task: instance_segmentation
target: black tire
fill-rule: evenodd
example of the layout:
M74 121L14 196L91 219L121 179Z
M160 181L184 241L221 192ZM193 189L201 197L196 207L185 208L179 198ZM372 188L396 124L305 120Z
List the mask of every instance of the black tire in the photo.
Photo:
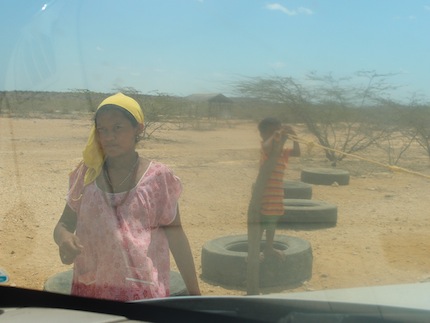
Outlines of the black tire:
M170 272L170 296L185 296L189 295L188 291L181 275L179 272L171 271Z
M73 274L73 270L69 270L64 272L58 273L54 275L47 279L44 285L44 290L46 291L63 294L67 294L67 295L71 293L71 286ZM180 273L174 271L170 271L170 296L184 296L188 295L188 291Z
M248 240L247 235L237 235L218 238L205 243L202 249L202 278L211 283L235 287L246 287L248 244ZM263 261L260 266L260 287L287 286L296 286L311 278L312 274L312 263L313 259L311 246L309 242L296 237L291 237L283 235L276 235L274 243L275 248L282 251L285 257L285 261L275 260ZM264 247L265 241L261 241L261 248Z
M62 272L56 274L52 276L47 279L44 285L44 290L46 291L63 294L69 295L71 292L71 287L73 274L73 270L70 270Z
M285 211L284 216L280 218L280 223L289 224L323 224L327 226L332 226L336 225L337 219L337 206L326 202L313 200L301 199L284 199L284 207Z
M284 198L287 199L311 199L312 197L312 185L303 182L297 181L284 181Z
M345 170L330 168L310 168L308 169L303 169L301 172L301 181L306 183L320 185L331 185L335 183L335 182L340 185L349 185L350 176L349 172Z

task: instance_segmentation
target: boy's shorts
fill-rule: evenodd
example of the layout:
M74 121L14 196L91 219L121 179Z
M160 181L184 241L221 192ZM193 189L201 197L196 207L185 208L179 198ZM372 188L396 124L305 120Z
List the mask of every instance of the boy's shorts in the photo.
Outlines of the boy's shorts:
M277 224L282 216L283 215L266 215L260 214L260 222L263 228L264 227L265 229L270 228L276 228Z

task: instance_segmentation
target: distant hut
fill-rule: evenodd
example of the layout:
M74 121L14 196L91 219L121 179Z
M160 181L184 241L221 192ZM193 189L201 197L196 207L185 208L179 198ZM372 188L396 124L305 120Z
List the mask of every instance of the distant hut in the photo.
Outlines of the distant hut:
M218 93L219 94L193 94L186 97L186 98L191 104L191 109L194 113L195 116L207 116L208 118L223 119L230 119L233 101L222 94Z

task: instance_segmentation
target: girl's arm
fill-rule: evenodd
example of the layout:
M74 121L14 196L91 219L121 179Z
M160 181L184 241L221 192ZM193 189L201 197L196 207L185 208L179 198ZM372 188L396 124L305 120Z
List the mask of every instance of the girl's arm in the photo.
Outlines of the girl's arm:
M177 213L177 214L173 222L169 225L165 227L166 234L169 244L170 249L180 272L190 295L201 295L198 283L194 262L191 250L188 239L183 229L180 218L179 207Z
M274 146L281 152L282 148L284 144L287 139L287 134L284 132L280 130L274 132L271 136L262 143L262 148L266 156L270 155L271 152ZM279 142L282 144L278 145L273 144L274 140L277 144Z
M295 157L299 157L301 156L301 152L299 143L297 141L293 141L293 147L290 153L290 156Z
M263 149L265 155L269 155L271 151L272 147L273 138L273 134L272 136L267 139L268 140L263 141L262 145L262 149Z
M289 155L291 157L300 157L301 153L300 146L298 142L293 139L293 147L290 152ZM297 136L294 130L291 126L287 125L286 124L283 128L283 132L288 135Z

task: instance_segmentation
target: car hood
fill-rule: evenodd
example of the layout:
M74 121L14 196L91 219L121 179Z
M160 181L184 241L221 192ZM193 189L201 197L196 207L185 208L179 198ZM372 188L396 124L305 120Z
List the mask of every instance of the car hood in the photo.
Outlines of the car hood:
M267 298L278 298L294 300L305 300L320 301L329 304L334 302L360 304L398 307L423 310L430 310L430 282L423 283L403 284L393 285L375 286L340 289L336 289L304 292L275 294L266 295Z

